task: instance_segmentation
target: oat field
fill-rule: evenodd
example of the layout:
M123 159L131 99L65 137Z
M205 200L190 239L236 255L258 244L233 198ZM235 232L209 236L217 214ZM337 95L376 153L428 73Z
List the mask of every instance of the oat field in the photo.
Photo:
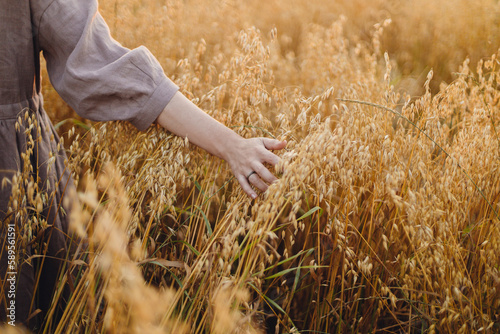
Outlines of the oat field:
M116 39L131 48L146 44L184 94L213 117L245 137L262 136L288 140L288 145L275 172L279 180L253 201L244 194L225 162L154 126L141 133L125 122L93 123L80 119L60 100L45 78L45 107L64 140L79 192L72 212L73 226L90 251L74 287L73 296L60 323L52 325L58 333L500 333L500 61L500 4L493 0L401 1L220 0L100 0L101 11Z

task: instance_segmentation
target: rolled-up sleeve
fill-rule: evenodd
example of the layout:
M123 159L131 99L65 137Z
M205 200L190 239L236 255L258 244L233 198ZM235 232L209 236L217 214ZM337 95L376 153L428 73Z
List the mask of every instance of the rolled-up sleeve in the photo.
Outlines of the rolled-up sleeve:
M159 115L179 88L165 75L162 68L154 56L144 46L131 50L122 46L110 36L109 28L98 11L98 6L96 0L36 0L37 9L33 10L33 21L39 44L47 63L47 68L52 85L64 100L82 117L97 121L120 120L128 121L141 130L146 129Z

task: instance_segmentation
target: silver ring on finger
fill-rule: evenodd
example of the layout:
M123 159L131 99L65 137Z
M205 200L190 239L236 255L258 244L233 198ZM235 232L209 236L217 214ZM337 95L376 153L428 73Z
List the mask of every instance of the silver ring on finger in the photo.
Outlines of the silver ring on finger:
M254 171L252 171L252 172L247 175L249 176L246 176L247 181L250 182L249 179L250 176L254 174L258 174Z

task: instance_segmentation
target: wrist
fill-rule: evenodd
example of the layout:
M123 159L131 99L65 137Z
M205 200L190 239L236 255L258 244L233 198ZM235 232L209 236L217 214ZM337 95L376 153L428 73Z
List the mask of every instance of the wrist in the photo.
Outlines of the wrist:
M225 128L224 135L217 138L219 142L216 146L218 149L217 156L229 163L230 163L237 157L243 146L245 139L235 132L229 128Z

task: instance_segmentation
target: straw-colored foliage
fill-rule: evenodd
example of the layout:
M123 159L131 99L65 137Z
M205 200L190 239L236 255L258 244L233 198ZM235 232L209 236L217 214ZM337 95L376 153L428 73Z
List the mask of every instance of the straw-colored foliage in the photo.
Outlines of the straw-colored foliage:
M494 0L468 1L317 1L295 0L259 1L101 0L101 9L116 39L132 48L144 43L153 52L180 89L202 109L243 136L270 136L289 141L276 172L280 179L253 202L241 190L225 162L154 126L142 133L125 123L90 124L91 130L59 128L66 139L70 162L79 186L79 200L73 211L73 226L87 243L91 253L59 330L122 333L371 333L492 333L500 331L500 118L499 63L495 51L499 44L498 5ZM67 118L67 111L46 86L46 106L54 120Z

